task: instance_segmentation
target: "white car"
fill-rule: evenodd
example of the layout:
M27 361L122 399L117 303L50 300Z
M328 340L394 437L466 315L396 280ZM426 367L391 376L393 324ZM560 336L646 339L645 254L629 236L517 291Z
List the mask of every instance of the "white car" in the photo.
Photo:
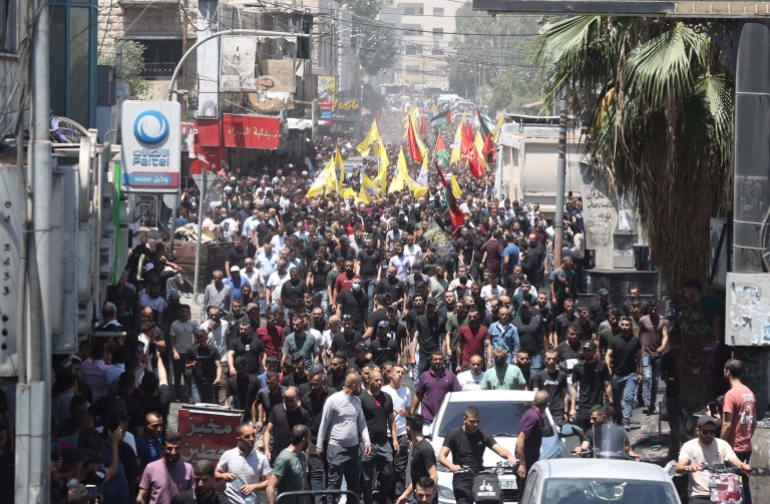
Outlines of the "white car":
M451 430L463 425L463 413L468 406L477 406L481 413L480 429L492 435L499 444L514 454L520 418L532 405L535 393L530 391L487 390L483 391L452 392L447 394L431 426L424 430L434 449L437 459L447 433ZM562 458L567 456L565 445L548 411L546 411L546 418L541 447L540 459ZM453 473L437 463L439 500L443 504L451 504L455 502L452 486ZM517 500L518 494L515 474L499 476L504 501L509 502ZM484 454L483 466L487 469L495 468L503 459L487 448Z
M562 460L541 460L532 466L529 472L522 501L528 504L596 504L600 503L623 504L681 504L671 477L662 468L653 464L638 462L601 459L564 459Z

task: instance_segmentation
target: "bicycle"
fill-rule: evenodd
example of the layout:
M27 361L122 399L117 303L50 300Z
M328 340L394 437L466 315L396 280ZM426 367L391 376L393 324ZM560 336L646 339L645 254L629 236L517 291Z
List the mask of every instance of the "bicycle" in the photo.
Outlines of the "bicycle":
M88 135L88 130L76 122L68 118L52 115L50 121L50 130L49 132L54 142L61 143L79 144L81 137Z

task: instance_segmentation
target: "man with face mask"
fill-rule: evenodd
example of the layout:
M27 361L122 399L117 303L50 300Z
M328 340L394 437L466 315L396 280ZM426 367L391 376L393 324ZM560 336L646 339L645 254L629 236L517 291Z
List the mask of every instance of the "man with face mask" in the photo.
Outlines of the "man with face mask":
M499 347L494 349L493 359L494 367L486 371L482 383L482 390L527 390L527 383L520 369L516 366L508 364L507 352L505 348Z
M362 287L363 281L359 275L355 275L352 280L351 289L343 292L339 295L336 305L337 309L337 316L341 318L345 315L350 315L353 320L353 326L354 330L362 334L366 331L366 327L369 319L368 304L367 296Z
M278 405L271 411L264 437L264 451L265 455L270 461L274 466L278 456L290 443L291 432L294 426L299 425L309 425L311 420L308 411L299 405L298 391L297 387L291 386L286 388L284 395L283 403ZM309 457L309 450L307 454Z
M247 500L259 503L264 503L265 497L265 490L268 484L268 478L271 471L268 459L254 448L257 432L251 424L244 423L238 426L235 432L238 442L236 447L225 452L220 458L216 468L215 475L217 479L226 481L225 495L230 504L246 504Z
M192 466L188 463L180 460L182 440L179 432L167 431L162 447L163 458L147 465L139 485L139 491L136 502L147 504L170 504L173 497L181 491L194 489L195 481Z
M341 488L343 474L347 484L348 490L357 495L360 493L360 462L362 455L359 441L359 437L363 439L364 445L363 455L368 457L371 452L371 444L366 422L359 397L362 390L361 377L356 373L351 373L346 378L343 390L330 396L325 403L316 445L316 455L322 459L325 455L329 465L327 485L328 489L337 490Z
M195 484L195 489L185 491L178 494L172 499L172 504L219 504L219 499L214 487L216 483L214 466L209 460L198 460L193 464Z

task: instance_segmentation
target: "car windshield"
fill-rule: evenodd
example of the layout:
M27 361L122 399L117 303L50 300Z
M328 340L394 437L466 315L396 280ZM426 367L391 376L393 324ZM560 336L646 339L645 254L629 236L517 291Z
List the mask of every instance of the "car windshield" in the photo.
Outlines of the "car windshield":
M551 478L546 480L541 503L556 504L582 504L586 503L595 504L601 503L626 504L679 504L672 485L664 482L639 481L635 480L566 478Z
M446 406L438 432L438 436L445 436L450 430L463 425L463 415L466 408L470 406L477 406L481 413L481 423L480 428L493 436L507 436L514 437L518 436L519 425L521 417L525 411L532 407L531 402L522 402L502 401L500 402L449 402ZM551 437L554 431L550 421L547 416L544 426L543 437Z

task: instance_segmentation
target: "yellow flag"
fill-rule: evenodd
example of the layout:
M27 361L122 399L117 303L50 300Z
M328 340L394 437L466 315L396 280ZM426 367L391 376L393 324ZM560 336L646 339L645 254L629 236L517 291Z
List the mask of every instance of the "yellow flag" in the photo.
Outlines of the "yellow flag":
M365 193L368 195L376 195L379 189L375 182L370 179L366 174L364 174L362 180L361 188L363 193Z
M390 164L389 158L387 153L387 149L384 143L380 137L378 142L379 146L378 147L378 156L380 160L380 169L387 168ZM378 175L379 178L379 172Z
M310 187L306 195L306 198L310 198L322 193L327 193L323 190L327 185L328 179L332 176L334 171L334 167L333 158L332 158L321 172Z
M356 195L356 200L364 202L364 204L369 205L371 202L371 197L367 194L366 189L366 187L363 183L360 188L359 193L360 194ZM365 174L364 177L366 178Z
M460 161L461 157L461 151L460 147L462 139L462 127L464 123L465 119L465 111L462 116L461 120L457 128L452 149L450 160L450 164Z
M411 120L413 125L417 125L420 117L419 114L419 110L416 106L404 117L403 121L405 129L404 138L407 138L408 134L408 121ZM415 128L415 132L417 131Z
M487 166L487 162L482 153L484 144L485 143L480 133L477 130L474 143L478 152L479 157L481 161L482 166L485 167Z
M334 157L336 168L340 170L340 176L338 184L339 188L341 188L346 176L344 162L343 162L339 148L336 148L335 159Z
M378 130L376 121L373 121L372 125L369 132L362 142L356 146L356 150L363 156L368 156L370 148L372 143L377 142L380 138Z
M455 174L450 174L450 179L451 177L450 184L451 190L454 197L457 198L461 197L462 193L461 189L454 175Z
M387 172L387 168L388 167L384 166L379 169L377 177L372 181L376 184L379 184L379 189L382 194L386 194Z
M388 194L395 192L404 190L405 185L408 180L408 167L404 153L403 148L401 147L398 158L396 175L394 177L388 190Z
M501 116L498 120L492 132L492 139L496 145L497 142L498 143L500 132L501 134L502 127L505 123L505 117L506 116L502 115Z
M346 199L351 196L355 197L357 196L354 190L353 189L348 187L349 188L342 189L339 193L342 198Z

